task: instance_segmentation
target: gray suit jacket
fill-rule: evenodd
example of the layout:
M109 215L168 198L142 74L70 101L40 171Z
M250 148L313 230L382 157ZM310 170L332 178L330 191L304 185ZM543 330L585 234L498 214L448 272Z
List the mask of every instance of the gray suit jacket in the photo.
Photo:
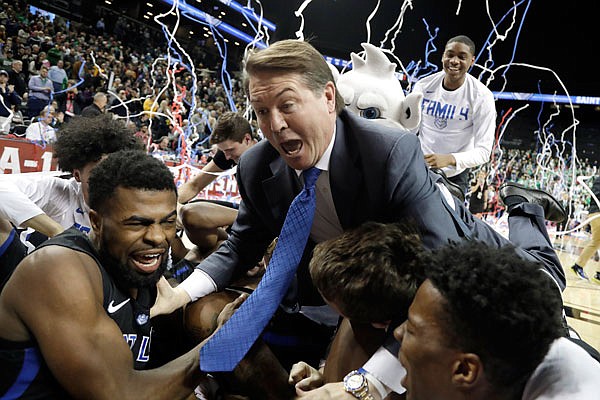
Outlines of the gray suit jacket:
M417 137L358 117L344 110L336 121L336 138L331 156L329 173L332 195L340 223L345 230L358 226L366 221L392 222L403 221L416 224L422 235L426 246L433 248L465 236L456 221L455 213L449 212L426 167ZM230 282L234 275L256 265L269 243L279 234L290 204L302 187L294 170L287 166L274 148L265 140L252 147L242 157L238 165L237 178L242 199L238 217L233 226L228 240L198 266L214 280L220 290ZM306 268L313 246L308 245L298 271L300 282L310 282ZM301 285L300 297L315 299L316 291L311 292L311 285Z

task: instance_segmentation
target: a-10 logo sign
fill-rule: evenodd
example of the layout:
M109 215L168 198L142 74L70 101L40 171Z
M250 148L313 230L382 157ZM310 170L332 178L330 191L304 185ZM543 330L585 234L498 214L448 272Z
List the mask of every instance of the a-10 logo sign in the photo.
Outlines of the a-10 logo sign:
M32 172L44 172L57 170L56 160L53 159L52 150L52 146L48 145L42 147L29 141L16 139L0 138L0 173L7 174L14 174Z

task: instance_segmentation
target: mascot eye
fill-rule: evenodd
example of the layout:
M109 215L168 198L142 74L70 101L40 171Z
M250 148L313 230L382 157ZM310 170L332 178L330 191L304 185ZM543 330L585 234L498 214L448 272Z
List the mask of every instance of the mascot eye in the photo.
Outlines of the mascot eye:
M360 116L367 119L377 119L381 117L381 112L378 108L374 107L370 107L363 110L360 110Z

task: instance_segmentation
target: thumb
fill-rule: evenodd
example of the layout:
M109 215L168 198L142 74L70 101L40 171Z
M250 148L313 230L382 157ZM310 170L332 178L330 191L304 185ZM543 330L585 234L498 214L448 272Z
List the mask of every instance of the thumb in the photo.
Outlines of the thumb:
M163 292L169 289L171 289L171 286L167 280L164 276L162 276L157 283L157 288L159 292Z

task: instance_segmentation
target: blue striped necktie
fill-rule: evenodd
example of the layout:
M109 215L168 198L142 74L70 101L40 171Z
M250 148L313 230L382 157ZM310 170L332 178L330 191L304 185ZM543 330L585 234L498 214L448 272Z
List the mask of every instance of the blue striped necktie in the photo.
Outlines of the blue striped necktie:
M200 369L205 372L232 371L245 355L261 333L277 309L293 278L305 248L310 232L315 211L315 184L321 170L313 167L302 173L304 180L304 188L295 198L289 208L279 237L271 259L264 275L256 289L233 315L200 350Z

